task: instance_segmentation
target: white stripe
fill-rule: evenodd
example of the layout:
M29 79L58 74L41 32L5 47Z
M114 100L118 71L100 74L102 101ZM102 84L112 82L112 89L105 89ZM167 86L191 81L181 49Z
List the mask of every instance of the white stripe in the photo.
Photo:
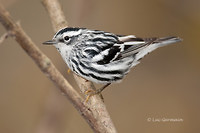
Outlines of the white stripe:
M103 59L105 55L108 55L108 51L111 49L107 49L103 51L97 55L92 58L91 62L97 62Z
M129 68L131 66L127 65L129 63L127 62L132 62L133 60L133 58L131 57L127 57L129 58L125 58L119 61L110 62L109 64L101 65L100 65L96 63L91 63L91 67L95 67L93 68L104 71L107 71L114 70L112 71L117 70L125 70Z
M112 77L117 76L115 77L120 77L121 74L111 74L103 73L99 73L95 71L93 71L89 69L82 67L84 66L79 65L79 67L84 73L88 74L92 74L98 77L103 77L108 78L109 76ZM96 70L103 71L102 69L98 69ZM86 65L83 63L86 67L88 65ZM113 70L109 70L107 71L111 71ZM95 69L95 68L94 67L94 69Z
M137 38L133 35L130 35L126 36L119 37L117 38L121 41L124 41L130 38Z
M83 31L81 29L77 31L70 31L63 33L63 36L70 36L70 37L78 35Z

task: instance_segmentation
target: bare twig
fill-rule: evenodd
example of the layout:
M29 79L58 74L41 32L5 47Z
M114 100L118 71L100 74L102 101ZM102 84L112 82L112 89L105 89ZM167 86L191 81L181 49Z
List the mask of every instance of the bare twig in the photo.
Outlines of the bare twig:
M35 44L31 39L23 30L20 25L17 25L11 18L11 17L7 11L0 5L0 21L7 31L11 32L15 39L19 44L26 52L35 62L44 74L46 74L54 83L66 96L74 106L85 119L89 124L92 129L96 132L104 132L111 133L116 132L116 131L108 113L107 113L105 105L102 102L98 96L95 96L91 98L91 103L90 105L85 103L83 99L71 85L65 79L59 72L48 58L39 50ZM66 24L65 17L63 20L64 14L62 18L59 13L54 11L56 10L50 11L59 14L55 14L56 16L60 16L60 17L59 21L55 20L53 23L54 27L56 30L61 27L66 26L67 22ZM47 9L52 9L52 6L55 6L54 9L59 10L56 6L60 6L59 5L56 0L44 0L43 2ZM85 83L85 81L81 78L77 77L75 78L80 80L80 82L78 83L81 88L90 87L87 85L93 85L90 83ZM51 5L51 7L49 6L47 5Z

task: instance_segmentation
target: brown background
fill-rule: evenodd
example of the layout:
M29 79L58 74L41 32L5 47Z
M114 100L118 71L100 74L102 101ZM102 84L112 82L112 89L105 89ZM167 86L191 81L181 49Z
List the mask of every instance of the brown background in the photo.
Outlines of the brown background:
M135 132L140 133L196 133L200 132L199 120L200 120L200 55L200 0L194 0L97 0L60 0L64 11L70 26L77 26L108 31L119 34L133 34L142 37L162 36L175 35L180 36L184 41L178 44L172 45L159 49L145 57L139 65L133 69L123 81L118 84L114 84L107 89L103 93L107 107L118 131L125 133ZM68 101L39 69L13 39L7 39L0 47L0 133L66 133L93 132ZM41 50L46 53L63 75L77 88L74 82L72 74L67 74L67 67L54 47L48 46L43 46L41 43L52 38L53 32L50 21L46 12L42 5L40 0L0 0L0 1L10 12L16 21L20 21L22 26ZM147 122L148 118L154 119L171 118L181 118L184 122ZM6 32L0 24L0 35Z

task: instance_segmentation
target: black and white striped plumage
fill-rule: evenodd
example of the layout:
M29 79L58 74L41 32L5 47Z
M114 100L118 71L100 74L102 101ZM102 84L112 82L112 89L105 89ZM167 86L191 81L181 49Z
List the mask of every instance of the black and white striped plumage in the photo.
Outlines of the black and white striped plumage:
M180 41L180 39L176 37L154 38L138 38L132 35L127 36L117 35L107 32L95 30L91 30L83 28L65 28L58 31L55 35L52 40L46 42L43 44L54 44L54 45L60 53L62 57L70 69L77 74L90 81L98 83L104 83L106 84L114 82L119 81L129 72L131 68L138 64L140 59L144 57L145 55L159 47L163 46Z

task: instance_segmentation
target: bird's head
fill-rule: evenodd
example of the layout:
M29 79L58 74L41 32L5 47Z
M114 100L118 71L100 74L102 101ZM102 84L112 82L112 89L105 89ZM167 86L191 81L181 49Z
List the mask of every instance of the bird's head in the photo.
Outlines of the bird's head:
M66 47L71 47L78 38L80 38L80 36L84 30L84 28L77 28L67 27L69 28L64 28L60 30L54 35L53 39L45 42L42 44L49 45L53 45L57 48Z

